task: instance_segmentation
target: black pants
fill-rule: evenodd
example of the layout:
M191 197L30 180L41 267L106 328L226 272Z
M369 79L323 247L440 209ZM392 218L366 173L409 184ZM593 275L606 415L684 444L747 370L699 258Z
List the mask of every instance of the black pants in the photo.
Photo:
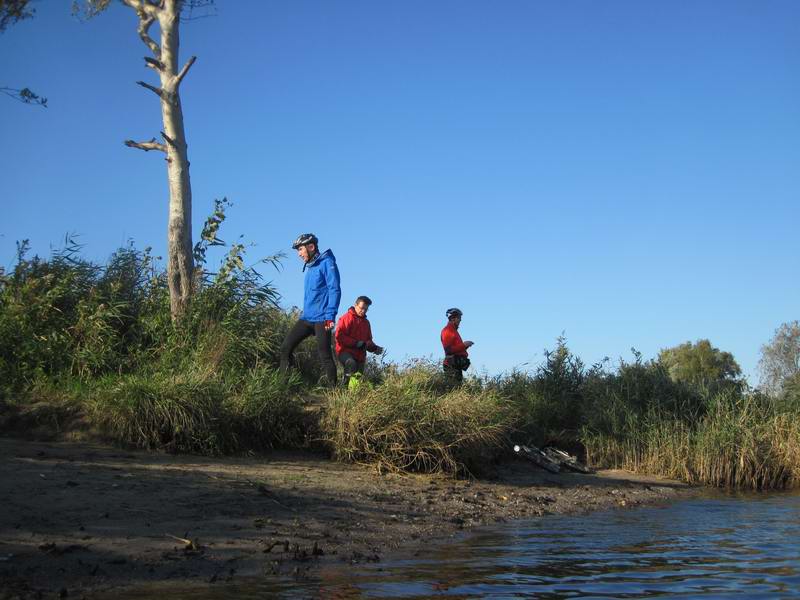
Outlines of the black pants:
M461 384L463 380L463 373L461 369L449 365L445 363L443 366L444 373L448 380L455 384Z
M331 348L331 330L326 330L323 322L313 323L300 319L288 333L280 349L280 368L285 371L294 364L293 353L297 346L305 339L312 335L316 337L318 353L322 367L326 374L329 386L336 385L337 373L336 366L333 360Z
M347 352L340 352L337 357L344 369L344 383L347 384L351 376L356 372L360 373L364 373L365 362L360 362L351 354Z

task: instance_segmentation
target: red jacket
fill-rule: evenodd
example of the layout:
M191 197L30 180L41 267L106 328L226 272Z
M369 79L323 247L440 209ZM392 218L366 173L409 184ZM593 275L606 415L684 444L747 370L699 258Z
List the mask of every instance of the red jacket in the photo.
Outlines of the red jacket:
M460 356L467 357L468 355L467 349L461 337L456 328L452 323L448 322L441 332L441 340L444 350L446 356Z
M356 360L360 362L366 362L366 350L374 351L377 347L372 340L372 336L370 323L366 317L359 317L356 313L354 308L350 307L346 313L339 320L335 328L336 353L347 352L353 355ZM355 344L360 341L365 342L365 349L358 349Z

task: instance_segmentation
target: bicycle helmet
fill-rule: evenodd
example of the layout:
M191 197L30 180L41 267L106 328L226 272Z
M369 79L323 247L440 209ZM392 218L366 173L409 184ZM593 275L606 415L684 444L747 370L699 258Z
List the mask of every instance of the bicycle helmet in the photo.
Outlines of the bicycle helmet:
M293 250L297 250L301 246L312 243L318 245L318 238L312 233L306 233L299 235L292 245Z
M460 309L456 308L451 308L446 311L446 315L448 319L449 320L456 317L460 317L464 314L463 313Z

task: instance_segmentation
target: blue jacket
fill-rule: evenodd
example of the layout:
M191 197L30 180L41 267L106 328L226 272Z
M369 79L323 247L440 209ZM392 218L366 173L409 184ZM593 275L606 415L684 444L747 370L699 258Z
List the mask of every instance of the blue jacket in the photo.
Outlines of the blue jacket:
M322 322L328 320L335 320L341 299L340 278L335 258L332 252L329 248L323 253L316 256L314 260L304 266L305 275L304 290L304 303L303 312L300 318L311 323Z

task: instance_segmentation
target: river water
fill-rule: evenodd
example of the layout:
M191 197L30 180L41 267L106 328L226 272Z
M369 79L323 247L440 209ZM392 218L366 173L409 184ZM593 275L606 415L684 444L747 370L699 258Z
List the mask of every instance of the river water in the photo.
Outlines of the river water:
M324 598L334 600L362 598L497 598L800 598L800 494L772 494L768 495L716 495L679 502L667 506L619 510L579 516L559 516L476 531L444 545L422 547L412 559L365 566L326 568L308 582L288 582L278 587L253 589L238 598Z
M311 570L313 578L302 581L291 580L218 585L183 592L176 589L162 595L178 600L227 600L298 599L351 600L366 598L423 599L430 598L464 599L569 598L771 598L800 598L800 494L761 494L729 495L710 493L705 496L662 506L609 511L577 516L557 516L476 530L443 544L423 544L411 558L364 565L327 565ZM116 598L154 597L122 595Z

